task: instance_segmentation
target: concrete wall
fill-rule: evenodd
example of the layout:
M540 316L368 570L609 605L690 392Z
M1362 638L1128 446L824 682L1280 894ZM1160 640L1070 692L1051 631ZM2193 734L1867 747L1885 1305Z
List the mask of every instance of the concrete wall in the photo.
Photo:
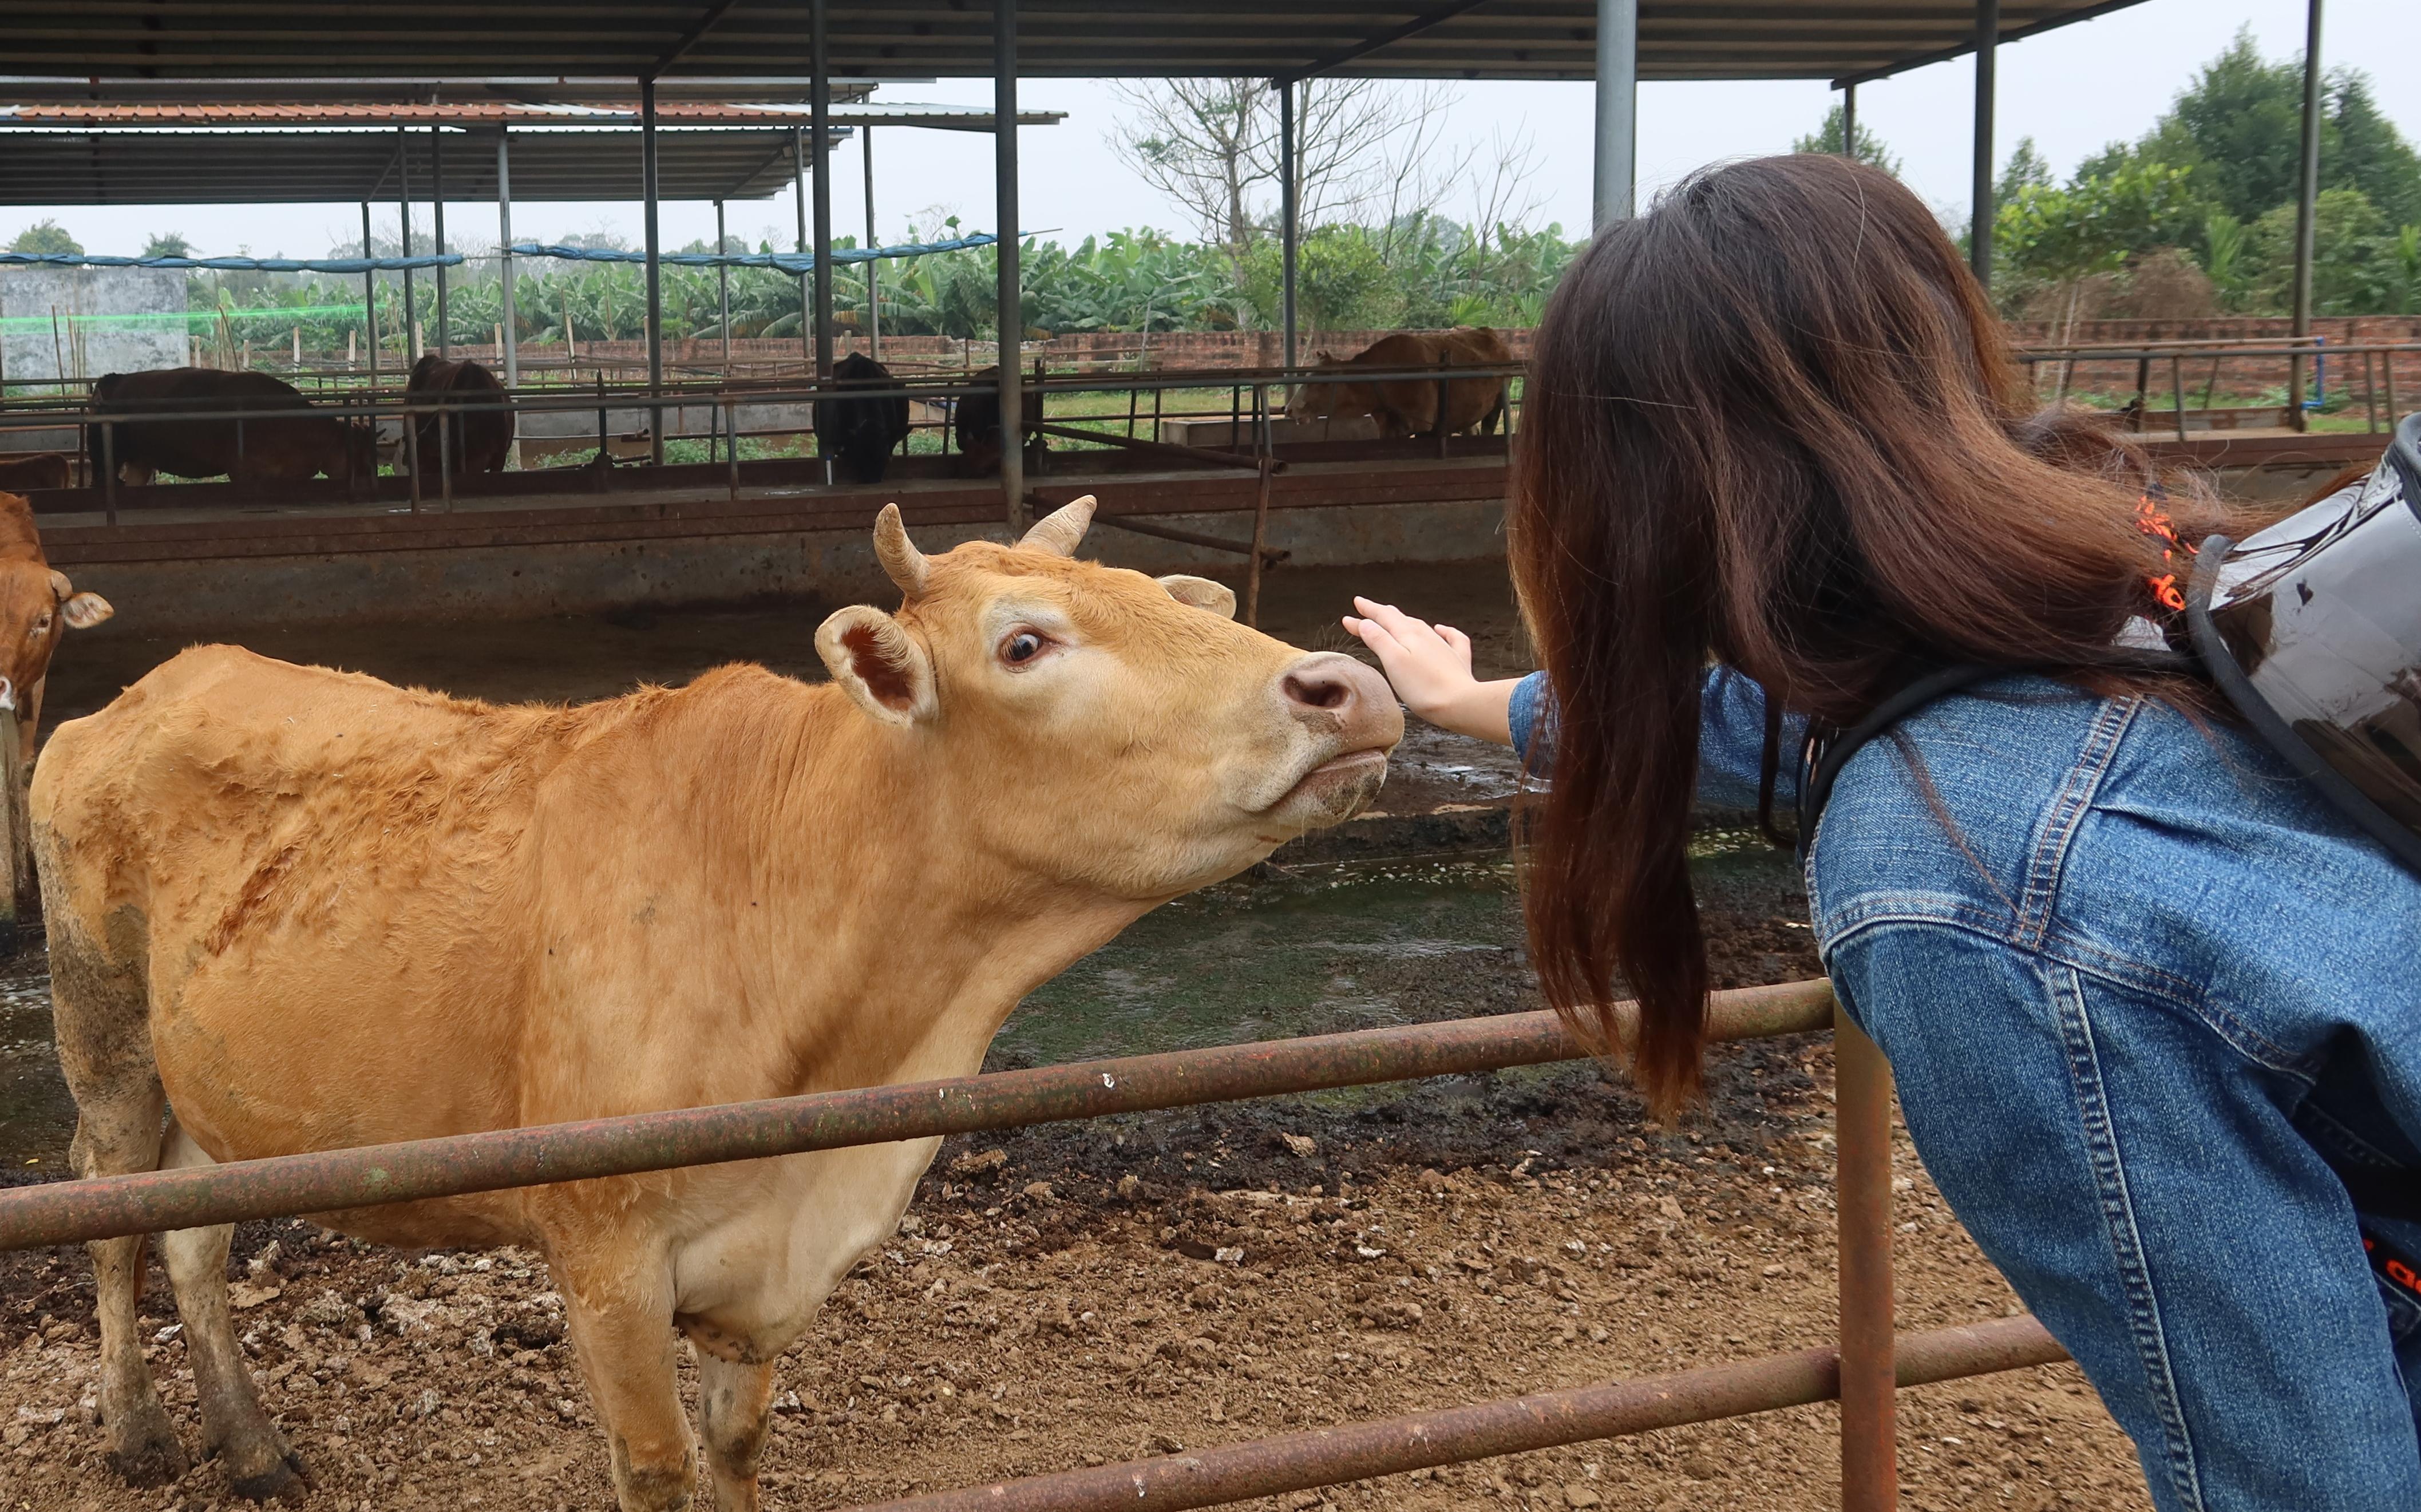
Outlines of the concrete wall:
M236 634L267 625L394 622L468 616L507 618L786 598L830 605L880 599L891 591L874 560L869 532L854 529L759 535L130 563L86 562L72 569L77 587L98 591L157 632L198 636ZM1502 504L1460 502L1284 509L1270 517L1270 545L1291 552L1290 566L1346 566L1499 559L1504 552ZM1239 556L1097 525L1086 540L1086 553L1108 564L1153 572L1189 571L1230 578L1242 569ZM1224 512L1151 516L1152 522L1211 537L1242 539L1249 534L1250 517ZM999 530L964 526L917 529L918 544L932 553Z
M0 380L11 383L39 380L86 381L105 373L180 366L186 363L185 275L180 270L133 268L83 268L0 265ZM85 319L126 315L177 318L121 320Z

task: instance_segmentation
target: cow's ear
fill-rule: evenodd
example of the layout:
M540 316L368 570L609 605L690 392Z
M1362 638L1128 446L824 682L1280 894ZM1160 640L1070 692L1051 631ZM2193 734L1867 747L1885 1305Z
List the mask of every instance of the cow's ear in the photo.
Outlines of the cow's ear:
M870 606L858 605L836 611L820 625L815 638L817 649L836 682L869 715L883 723L904 727L933 718L938 710L933 668L925 648L891 616Z
M1237 600L1232 590L1214 581L1189 575L1172 574L1158 578L1159 584L1178 601L1233 619L1237 607Z
M66 574L53 568L49 575L55 596L60 606L60 616L70 628L88 628L111 617L115 611L106 600L95 593L75 591Z

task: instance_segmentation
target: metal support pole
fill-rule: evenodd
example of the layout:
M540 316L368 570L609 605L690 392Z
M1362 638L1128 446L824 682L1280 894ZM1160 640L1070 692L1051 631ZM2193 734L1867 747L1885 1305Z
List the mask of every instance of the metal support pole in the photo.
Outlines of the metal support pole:
M1856 85L1852 83L1843 86L1843 120L1841 154L1854 162L1858 160L1856 111Z
M660 184L654 78L640 80L645 252L646 323L648 382L651 400L660 400L663 390L663 367L659 195ZM665 459L662 402L650 402L650 460L660 466Z
M1298 270L1300 218L1297 154L1296 84L1289 80L1276 84L1279 99L1281 193L1281 298L1284 366L1290 370L1299 366L1298 311Z
M995 36L994 115L995 118L996 267L997 375L1001 426L1001 480L1007 523L1013 533L1024 525L1022 342L1023 330L1018 190L1017 82L1017 0L994 0Z
M2307 32L2304 60L2301 149L2299 169L2292 316L2292 333L2299 342L2311 335L2313 280L2320 128L2322 0L2307 0ZM2304 360L2300 352L2289 357L2288 414L2292 429L2305 429L2305 391Z
M726 380L729 378L732 360L731 334L729 324L729 265L719 261L717 265L718 293L718 325L721 332L722 358ZM714 201L717 233L715 247L718 259L728 255L725 201L719 198Z
M375 390L378 377L378 335L376 303L376 272L365 271L366 300L365 325L367 346L367 371L370 387ZM361 205L364 232L364 256L367 260L374 257L370 202L365 199Z
M866 216L866 246L870 251L878 246L875 213L874 180L871 149L871 126L860 127ZM881 327L878 290L878 260L870 258L864 263L866 295L868 328L869 356L880 361Z
M796 187L796 251L803 256L807 253L807 215L806 154L804 131L793 126L793 147ZM812 362L813 354L811 276L804 272L800 276L800 294L801 332L803 358Z
M409 143L406 129L398 127L398 139L401 148L398 155L399 192L399 255L407 259L413 255L410 217ZM407 267L402 272L403 302L403 330L402 335L403 365L408 370L418 354L414 347L420 335L413 271Z
M1891 1206L1890 1068L1879 1048L1836 1006L1835 1039L1839 1291L1842 1512L1891 1512L1897 1506L1896 1426Z
M834 311L831 257L832 224L829 162L830 113L830 84L826 39L827 0L810 0L810 35L813 73L811 83L811 124L813 172L815 348L816 375L820 380L831 374L834 350Z
M432 161L432 224L435 253L442 257L445 251L444 179L443 174L443 140L440 127L432 126L430 132ZM436 347L441 358L449 355L450 338L447 269L441 263L434 271L436 322L438 326Z
M500 126L497 143L497 170L503 349L504 381L508 390L519 387L518 331L512 248L508 131ZM508 450L508 465L517 470L521 467L517 412L513 417L514 435Z
M1635 175L1638 0L1598 0L1593 228L1600 230L1616 222L1631 219L1635 212Z
M1995 218L1993 158L1997 43L2000 28L1998 0L1977 0L1976 14L1976 65L1972 176L1971 269L1989 293L1991 280L1993 230Z

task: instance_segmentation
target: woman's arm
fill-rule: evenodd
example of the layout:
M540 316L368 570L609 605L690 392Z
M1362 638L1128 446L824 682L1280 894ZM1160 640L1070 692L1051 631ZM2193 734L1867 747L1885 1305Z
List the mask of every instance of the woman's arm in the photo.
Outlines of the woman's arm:
M1546 775L1554 748L1554 695L1543 676L1482 682L1472 675L1470 640L1452 626L1429 625L1393 607L1356 597L1360 616L1346 616L1342 624L1375 651L1398 694L1414 714L1450 730L1517 748L1533 774ZM1703 802L1742 808L1757 804L1765 731L1766 694L1757 682L1726 666L1710 665L1702 694L1698 794ZM1797 801L1799 753L1805 725L1800 716L1788 715L1780 733L1775 801L1786 805ZM1544 750L1530 752L1544 735Z
M1451 626L1428 624L1391 606L1358 597L1354 600L1360 616L1345 616L1341 624L1374 651L1397 694L1412 712L1445 729L1504 745L1513 744L1508 708L1521 678L1481 681L1474 678L1470 637Z

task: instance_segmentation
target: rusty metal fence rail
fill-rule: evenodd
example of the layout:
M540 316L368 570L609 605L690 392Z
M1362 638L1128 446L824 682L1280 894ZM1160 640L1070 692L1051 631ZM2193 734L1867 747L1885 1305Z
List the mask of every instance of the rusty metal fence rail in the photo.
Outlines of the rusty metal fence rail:
M1574 1060L1593 1054L1551 1013L1539 1012L1230 1046L553 1125L34 1186L0 1192L0 1250L23 1248L983 1130ZM1648 1379L1287 1435L1222 1448L883 1504L897 1512L1123 1507L1148 1512L1214 1504L1444 1464L1834 1399L1842 1400L1842 1506L1860 1512L1895 1506L1895 1389L2064 1359L2040 1325L2026 1317L1896 1338L1891 1322L1889 1078L1879 1051L1837 1012L1829 982L1818 980L1714 993L1709 1037L1726 1041L1835 1028L1842 1346Z

